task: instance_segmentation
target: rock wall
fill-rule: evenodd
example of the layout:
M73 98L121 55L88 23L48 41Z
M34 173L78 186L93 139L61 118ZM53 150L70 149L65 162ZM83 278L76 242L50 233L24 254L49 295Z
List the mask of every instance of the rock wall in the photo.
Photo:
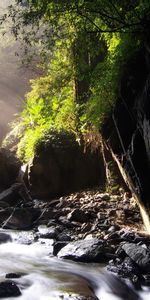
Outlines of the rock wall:
M150 176L150 100L150 59L148 49L148 45L144 46L134 54L128 62L124 70L120 85L120 93L114 110L109 117L103 127L103 135L113 152L118 158L128 177L132 182L137 195L148 209L150 206L150 200L149 196L150 190L149 182Z

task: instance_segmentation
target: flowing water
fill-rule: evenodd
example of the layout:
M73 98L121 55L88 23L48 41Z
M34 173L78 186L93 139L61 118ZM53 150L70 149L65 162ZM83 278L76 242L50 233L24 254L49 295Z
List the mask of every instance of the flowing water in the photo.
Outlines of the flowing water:
M3 281L7 273L20 273L23 275L19 278L13 279L21 290L22 295L18 297L13 297L10 299L28 300L65 300L74 299L69 297L69 295L74 295L89 296L91 293L91 286L99 300L100 299L110 300L117 299L122 299L114 295L110 289L108 289L109 285L107 281L102 280L102 272L106 268L99 264L84 264L58 259L52 256L52 241L42 241L30 244L31 245L20 244L20 238L16 238L15 234L11 232L11 235L14 241L0 245L0 281ZM142 299L146 300L150 299L150 294L148 291L144 291L140 293ZM129 300L128 296L123 299ZM131 300L138 298L130 298ZM11 298L4 298L7 299Z

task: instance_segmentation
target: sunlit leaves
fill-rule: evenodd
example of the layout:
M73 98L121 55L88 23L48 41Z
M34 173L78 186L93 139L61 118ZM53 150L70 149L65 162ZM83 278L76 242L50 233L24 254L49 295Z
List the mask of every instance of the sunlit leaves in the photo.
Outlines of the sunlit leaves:
M120 34L116 33L111 35L106 34L105 39L107 43L108 47L107 54L103 62L98 64L93 72L92 77L90 88L91 90L91 95L88 102L85 107L83 117L81 117L82 125L84 129L88 123L94 124L99 130L105 119L113 108L116 102L119 92L120 79L125 65L127 61L139 46L138 39L133 39L133 36L130 34Z
M146 29L146 24L148 23L150 11L150 5L148 0L121 0L95 0L91 1L85 0L27 0L25 5L21 6L21 2L16 0L20 5L16 9L10 8L10 15L14 22L13 31L17 39L18 32L21 31L24 42L31 47L35 42L38 46L38 49L46 61L46 74L38 79L32 81L32 90L27 96L27 102L19 120L25 128L20 141L18 153L27 160L33 153L35 144L43 135L46 130L50 130L50 128L70 130L77 133L84 133L90 125L99 129L106 116L114 106L119 90L119 82L123 68L127 60L138 47L141 36ZM30 29L30 36L24 28Z

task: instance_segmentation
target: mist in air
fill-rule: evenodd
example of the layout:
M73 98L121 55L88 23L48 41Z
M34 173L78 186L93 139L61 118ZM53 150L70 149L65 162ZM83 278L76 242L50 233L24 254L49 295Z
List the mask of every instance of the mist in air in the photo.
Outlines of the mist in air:
M10 129L8 125L15 117L16 113L18 113L22 106L24 98L25 93L30 90L29 80L34 77L32 70L27 68L23 67L21 53L20 46L19 42L16 42L9 29L8 25L4 24L0 26L0 143ZM4 13L7 8L7 6L13 2L12 0L0 0L0 17Z

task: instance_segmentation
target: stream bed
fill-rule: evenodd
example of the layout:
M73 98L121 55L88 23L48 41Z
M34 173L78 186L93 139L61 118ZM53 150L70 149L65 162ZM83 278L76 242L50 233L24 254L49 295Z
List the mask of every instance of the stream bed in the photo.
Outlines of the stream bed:
M3 299L38 300L70 300L103 299L107 300L120 299L129 299L127 295L124 295L123 291L119 292L121 297L116 296L116 292L114 288L110 288L109 282L103 278L103 272L105 272L105 267L100 264L90 264L76 263L71 261L58 259L52 255L52 246L53 240L42 240L35 242L23 244L21 240L28 241L32 238L32 232L28 234L27 238L25 232L16 233L8 230L2 232L9 233L12 237L12 242L0 244L0 282L4 281L6 274L14 273L21 274L20 278L11 279L18 285L22 295L18 297L5 298ZM139 293L132 298L130 297L131 300L138 299L143 299L145 300L150 299L150 292L145 290Z
M11 297L11 299L29 299L35 300L58 299L69 299L70 295L80 295L88 298L92 293L89 287L89 283L94 288L95 281L103 268L99 265L96 266L87 264L78 264L73 262L60 260L52 256L52 248L51 246L52 240L47 243L44 240L37 243L34 243L29 245L21 244L17 241L16 234L12 233L14 241L0 245L0 268L1 272L0 276L1 281L4 281L6 274L13 273L22 274L21 278L13 279L21 291L22 295L18 297ZM9 297L4 299L10 299Z

